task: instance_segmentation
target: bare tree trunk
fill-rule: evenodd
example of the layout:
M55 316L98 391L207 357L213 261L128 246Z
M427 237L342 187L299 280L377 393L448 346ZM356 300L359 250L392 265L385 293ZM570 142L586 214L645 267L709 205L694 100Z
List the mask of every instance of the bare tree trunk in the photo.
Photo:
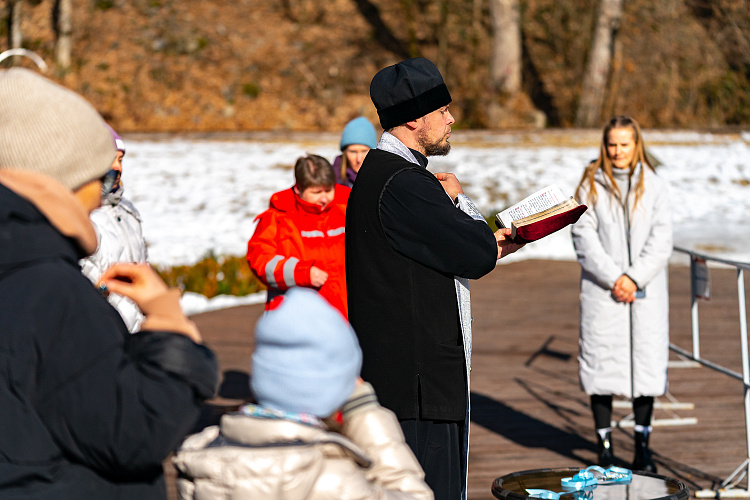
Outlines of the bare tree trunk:
M448 50L448 33L447 24L448 4L447 0L440 0L438 3L439 13L440 17L437 26L438 46L436 65L443 76L447 74Z
M622 101L620 93L620 84L623 65L622 61L623 57L622 40L619 38L615 40L613 56L611 67L610 75L611 80L605 101L603 105L602 112L606 116L614 116L622 106L621 103Z
M72 39L72 9L71 0L57 0L55 3L53 19L55 20L56 43L55 52L55 58L58 68L64 71L69 70L71 65Z
M593 127L598 126L605 96L617 31L622 16L623 0L601 0L595 29L586 69L583 78L582 88L575 123L579 127Z
M492 87L495 92L503 92L511 94L517 93L521 88L522 61L519 0L489 0L493 32L493 41L490 68L490 75Z
M8 44L10 49L21 48L23 38L21 28L21 0L8 0ZM12 59L12 64L15 65L19 64L20 56L15 55Z
M404 42L395 36L391 29L385 23L382 18L378 7L371 0L353 0L359 11L372 28L374 38L383 48L404 59L412 57Z

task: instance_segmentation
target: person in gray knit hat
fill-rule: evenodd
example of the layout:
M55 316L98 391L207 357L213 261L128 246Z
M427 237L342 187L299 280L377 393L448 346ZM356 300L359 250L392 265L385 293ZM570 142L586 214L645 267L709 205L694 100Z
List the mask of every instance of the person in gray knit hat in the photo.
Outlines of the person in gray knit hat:
M0 84L1 95L0 110L2 121L0 128L0 168L8 168L44 174L53 178L70 190L75 191L94 179L98 179L107 173L115 153L106 125L93 107L81 105L82 98L62 87L48 85L49 81L29 70L18 68L4 71Z
M443 172L432 174L427 170L428 156L449 154L452 117L449 108L452 98L438 69L426 58L412 58L384 68L373 77L369 91L384 130L376 149L370 151L362 164L347 205L345 255L350 322L357 333L363 353L362 377L372 383L382 404L397 414L407 441L426 472L426 481L439 499L465 498L468 456L468 404L471 343L471 320L468 281L485 275L495 268L496 260L521 248L509 240L510 230L492 231L466 194L454 174Z
M88 213L100 204L103 185L111 187L116 177L107 175L116 152L109 130L95 109L79 95L27 69L0 70L0 300L0 371L4 374L0 387L0 428L12 430L0 434L0 497L37 499L166 498L162 462L198 419L201 401L213 395L218 381L216 357L202 345L200 333L179 308L179 290L169 290L156 273L145 265L119 264L106 271L98 285L133 300L146 315L141 332L131 336L121 318L80 271L78 260L96 250L96 235Z

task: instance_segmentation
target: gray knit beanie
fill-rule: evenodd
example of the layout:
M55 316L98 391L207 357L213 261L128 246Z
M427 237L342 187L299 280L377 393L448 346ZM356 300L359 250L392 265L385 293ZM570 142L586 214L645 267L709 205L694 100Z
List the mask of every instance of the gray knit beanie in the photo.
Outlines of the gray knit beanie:
M73 92L32 71L20 67L0 71L0 168L10 168L41 173L56 179L70 190L74 190L95 179L102 177L110 168L115 155L114 145L108 128L101 116L84 98Z

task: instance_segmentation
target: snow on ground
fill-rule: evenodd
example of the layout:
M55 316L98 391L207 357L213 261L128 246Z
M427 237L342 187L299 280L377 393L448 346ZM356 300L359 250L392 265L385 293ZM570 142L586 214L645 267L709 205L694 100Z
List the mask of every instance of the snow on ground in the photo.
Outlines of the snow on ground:
M185 292L181 298L181 307L186 315L191 315L235 306L266 303L266 293L262 292L242 297L222 295L217 296L211 299L199 294L191 292Z
M186 136L125 138L127 147L123 176L127 195L141 212L151 262L161 265L190 264L212 251L217 255L245 255L247 241L254 230L254 217L266 208L270 194L293 185L292 165L298 156L314 152L332 160L338 152L338 136L305 134L289 138L259 137ZM643 134L650 152L664 164L657 171L668 180L674 209L675 245L725 259L750 262L750 131L731 134L645 130ZM453 171L467 193L487 216L495 213L548 184L555 183L572 195L585 165L598 155L599 131L548 131L536 133L482 133L457 131L452 135L453 150L448 156L431 158L430 171ZM510 262L529 258L575 260L569 230L565 230L529 245L503 261ZM235 304L236 298L218 298L211 301L188 296L182 301L193 312ZM246 300L263 301L261 294Z

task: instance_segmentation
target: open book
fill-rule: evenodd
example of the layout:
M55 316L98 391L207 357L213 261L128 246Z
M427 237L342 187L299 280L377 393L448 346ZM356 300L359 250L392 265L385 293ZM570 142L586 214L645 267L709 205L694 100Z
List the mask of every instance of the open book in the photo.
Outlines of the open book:
M526 243L535 241L576 222L587 208L586 205L581 205L572 197L565 197L557 185L552 184L534 193L520 202L495 215L498 228L512 228L511 237L515 243Z

